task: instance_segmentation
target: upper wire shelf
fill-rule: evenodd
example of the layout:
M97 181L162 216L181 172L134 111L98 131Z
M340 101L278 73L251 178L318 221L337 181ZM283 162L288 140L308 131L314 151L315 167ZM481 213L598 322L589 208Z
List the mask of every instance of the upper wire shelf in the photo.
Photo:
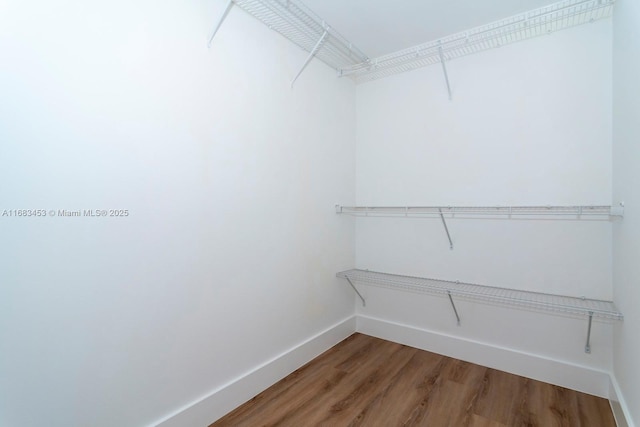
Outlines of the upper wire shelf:
M299 75L313 57L318 58L337 71L339 76L349 76L359 83L438 63L443 64L450 99L451 93L445 65L445 61L490 49L609 17L615 0L566 0L465 31L372 59L332 28L321 18L298 0L228 0L227 6L209 39L209 46L233 4L238 6L309 53L309 57L298 74Z
M452 281L401 275L384 273L358 269L353 269L336 273L337 277L347 279L352 283L359 283L420 293L450 295L487 302L574 315L587 316L610 320L623 320L623 316L611 301L600 300L543 293Z
M557 206L431 206L348 206L336 205L336 212L340 214L347 214L355 216L369 216L374 217L378 216L391 217L440 217L444 215L453 218L486 217L486 216L508 218L513 216L530 217L561 217L573 219L608 219L615 216L623 217L624 207L613 207L609 205Z
M613 8L614 0L566 0L465 31L369 60L343 69L340 75L350 76L358 82L364 82L434 64L542 35L609 17Z
M278 32L297 45L308 52L313 52L316 57L338 71L368 61L368 57L312 11L299 1L291 0L231 0L235 4L264 23L270 28Z

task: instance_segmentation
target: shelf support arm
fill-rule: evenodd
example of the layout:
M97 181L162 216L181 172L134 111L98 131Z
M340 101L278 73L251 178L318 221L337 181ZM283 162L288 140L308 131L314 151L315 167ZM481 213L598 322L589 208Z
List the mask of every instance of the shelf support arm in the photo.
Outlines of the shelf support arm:
M311 60L316 54L320 48L323 42L328 34L328 30L326 28L321 37L316 44L312 50L299 71L296 75L291 82L291 87L293 88L295 82L305 69Z
M453 310L457 320L457 326L460 326L461 322L460 323L460 318L455 305L450 291L447 291L448 297L452 306Z
M452 100L452 94L449 80L444 57L442 47L441 45L438 49L438 51L444 75L448 93L448 96L449 100Z
M364 308L366 305L365 299L364 298L360 293L352 282L348 277L345 277L348 282L355 292L360 298L362 300L362 304Z
M209 39L208 44L209 49L216 34L227 16L232 7L234 2L233 0L229 0L225 8L223 13L220 17Z
M585 353L591 354L590 338L592 325L593 313L592 311L589 311L588 327L586 344L585 347Z
M453 245L451 237L441 208L438 208L439 214L441 218L446 234L450 244L450 250L453 250Z

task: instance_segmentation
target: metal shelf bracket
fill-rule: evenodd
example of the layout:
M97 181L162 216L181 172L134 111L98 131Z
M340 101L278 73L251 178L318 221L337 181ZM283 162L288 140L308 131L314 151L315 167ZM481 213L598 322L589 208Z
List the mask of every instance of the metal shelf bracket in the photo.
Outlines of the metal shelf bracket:
M590 339L592 323L593 316L593 312L591 310L589 313L588 321L588 325L587 338L585 348L585 353L590 354L591 352Z
M443 71L447 88L448 96L449 100L452 100L452 93L446 67L445 62L442 46L438 46L438 52Z
M453 310L457 320L457 326L460 326L461 324L460 318L453 300L451 293L451 291L447 291L448 297L452 306Z
M450 244L450 250L453 250L453 245L451 237L441 208L439 208L439 214L443 224L446 234Z
M293 88L295 82L302 73L309 63L317 53L328 34L328 29L325 30L320 38L312 50L299 71L296 75L291 82L291 87Z
M348 282L355 292L360 298L362 302L363 307L367 306L366 305L366 302L364 298L352 282L348 277L345 277Z
M229 0L212 33L209 39L208 44L209 49L216 34L227 16L232 7L234 3L234 1L233 0Z

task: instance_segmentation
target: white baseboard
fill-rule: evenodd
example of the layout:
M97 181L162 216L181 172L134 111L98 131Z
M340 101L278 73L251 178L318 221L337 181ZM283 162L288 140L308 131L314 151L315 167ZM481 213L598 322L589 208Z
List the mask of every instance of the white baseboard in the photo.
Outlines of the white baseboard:
M607 372L537 355L444 334L367 316L358 315L350 317L332 326L213 391L153 425L160 427L201 427L206 426L218 419L352 334L357 332L500 370L609 399L619 427L634 427L627 407L615 378Z
M631 417L631 415L625 400L624 399L616 379L614 375L611 375L610 380L610 394L609 399L614 416L618 427L635 427Z
M381 319L359 315L357 319L357 332L466 361L522 376L572 389L605 398L609 398L610 377L608 372L596 370L592 368L569 363L511 349L422 329Z
M332 326L228 383L220 387L198 400L186 406L153 425L159 427L200 427L207 426L248 400L354 333L356 329L356 317L352 316Z

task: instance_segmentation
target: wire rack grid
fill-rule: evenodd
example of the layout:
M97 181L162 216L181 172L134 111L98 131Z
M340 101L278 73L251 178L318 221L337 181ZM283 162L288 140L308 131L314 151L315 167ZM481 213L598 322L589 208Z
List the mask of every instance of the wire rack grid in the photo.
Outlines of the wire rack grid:
M591 315L595 318L610 320L622 320L623 316L611 301L607 301L519 290L444 280L391 274L357 269L353 269L337 273L336 277L348 279L355 283L429 294L446 294L486 302L573 315L587 316Z
M441 62L440 49L445 61L535 37L609 17L613 8L614 0L566 0L554 4L455 34L386 55L343 69L340 75L352 77L359 83L419 68Z
M588 219L599 218L608 219L613 216L623 216L623 208L614 208L608 205L559 206L427 206L346 206L336 205L336 213L356 216L433 217L445 215L453 218L457 217L462 218L480 216L508 217L517 216L535 217L539 216L546 217L569 217L577 219Z
M338 71L368 61L368 57L331 27L312 11L301 3L294 0L234 0L235 4L306 51L311 53L326 30L327 34L315 54L316 57Z

